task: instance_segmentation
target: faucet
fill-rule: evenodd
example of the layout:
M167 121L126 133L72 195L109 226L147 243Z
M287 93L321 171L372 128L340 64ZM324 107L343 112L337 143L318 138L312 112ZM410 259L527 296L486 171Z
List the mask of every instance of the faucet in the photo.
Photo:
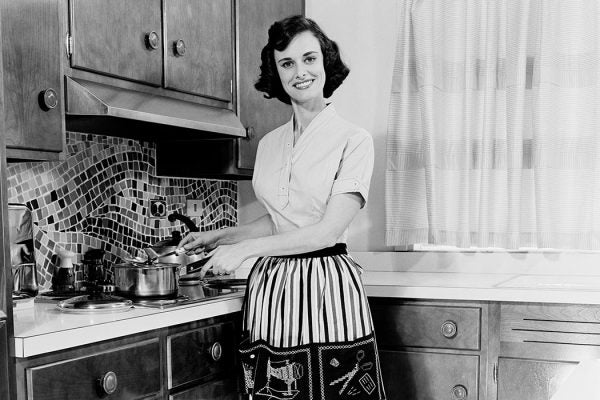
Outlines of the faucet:
M184 223L190 232L197 232L200 230L199 229L192 220L188 217L177 212L174 212L171 214L167 217L170 222L175 222L173 221L178 220Z

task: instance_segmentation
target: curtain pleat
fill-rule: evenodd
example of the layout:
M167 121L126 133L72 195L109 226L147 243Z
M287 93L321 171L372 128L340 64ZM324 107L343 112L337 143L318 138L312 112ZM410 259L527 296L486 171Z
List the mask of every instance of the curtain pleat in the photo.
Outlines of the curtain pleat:
M386 179L386 245L397 246L424 243L465 247L600 249L600 1L589 0L402 0L388 123Z

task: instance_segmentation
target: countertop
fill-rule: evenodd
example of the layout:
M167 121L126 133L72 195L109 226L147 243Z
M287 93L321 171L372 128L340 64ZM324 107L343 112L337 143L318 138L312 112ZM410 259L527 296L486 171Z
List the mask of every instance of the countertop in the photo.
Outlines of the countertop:
M73 314L60 311L55 303L43 302L36 302L34 307L13 311L14 327L14 357L28 357L129 335L240 311L244 294L240 292L209 300L198 303L162 309L145 307L134 307L127 311L93 314Z
M600 254L486 254L352 253L353 257L365 268L362 278L368 296L444 300L492 301L550 303L600 304ZM240 311L244 294L236 293L224 298L217 298L200 303L163 309L149 308L135 308L126 312L103 314L69 314L59 311L54 303L36 303L33 308L17 310L13 313L15 336L14 356L27 357L151 330ZM246 277L252 264L249 260L236 273L236 277Z

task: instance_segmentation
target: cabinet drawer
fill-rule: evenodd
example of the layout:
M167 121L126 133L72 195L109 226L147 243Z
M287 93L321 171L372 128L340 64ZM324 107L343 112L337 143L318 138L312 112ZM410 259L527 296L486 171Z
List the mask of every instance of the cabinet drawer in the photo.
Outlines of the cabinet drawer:
M478 399L478 382L479 356L416 352L390 351L380 351L380 358L383 380L386 392L391 398L401 400L420 400L443 399L454 400L467 399Z
M481 309L477 307L456 307L402 304L375 304L371 305L378 343L382 347L421 347L455 349L480 350L480 333Z
M152 339L143 342L90 356L67 360L26 369L28 398L35 400L74 400L97 399L105 397L100 381L106 377L105 387L110 389L116 382L116 389L110 396L111 400L123 399L128 400L143 398L160 391L160 351L158 339Z
M183 332L168 336L167 341L168 376L169 389L214 374L234 369L236 343L233 323L224 323Z
M226 380L221 380L208 383L169 396L169 400L197 400L201 399L220 400L239 400L239 394L237 390L236 381L233 379L228 379Z

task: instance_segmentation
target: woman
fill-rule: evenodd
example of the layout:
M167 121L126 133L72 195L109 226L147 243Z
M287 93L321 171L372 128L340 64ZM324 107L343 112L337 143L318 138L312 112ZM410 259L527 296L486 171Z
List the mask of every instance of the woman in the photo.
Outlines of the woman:
M361 268L347 255L345 243L349 224L366 202L373 165L373 146L371 137L366 131L342 119L326 101L350 72L342 61L336 43L329 39L314 21L301 16L294 16L275 23L270 27L268 43L262 51L261 74L255 87L269 98L276 98L292 106L293 116L289 122L266 135L259 143L253 179L253 185L257 198L266 208L267 214L247 225L208 232L190 233L180 244L185 250L197 252L213 248L212 257L203 268L219 274L232 272L247 258L259 257L250 273L245 301L244 328L248 336L240 351L246 391L256 398L267 397L275 399L334 399L349 396L354 399L384 399L370 312L360 279Z

